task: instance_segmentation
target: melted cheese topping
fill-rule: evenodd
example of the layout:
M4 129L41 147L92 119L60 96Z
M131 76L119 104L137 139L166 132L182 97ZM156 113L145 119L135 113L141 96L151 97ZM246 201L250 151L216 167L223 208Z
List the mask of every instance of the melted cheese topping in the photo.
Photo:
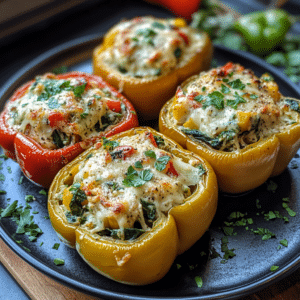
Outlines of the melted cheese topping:
M136 228L137 224L140 229L144 231L150 230L155 220L166 214L172 207L182 204L191 193L191 189L197 185L201 189L203 170L200 166L200 162L195 160L186 162L167 151L159 148L153 144L148 134L145 133L119 139L113 149L106 144L95 152L79 165L79 172L75 175L73 185L77 185L85 192L87 199L84 213L81 219L85 217L85 223L81 225L95 234L107 229L113 229ZM154 218L150 219L145 214L145 210L151 209ZM63 197L63 190L58 197Z
M131 76L139 78L157 76L166 74L178 67L181 67L189 61L202 47L204 42L203 35L195 31L191 28L182 24L184 26L175 26L176 22L174 19L158 19L151 17L139 17L131 20L122 22L114 28L115 35L114 39L113 46L101 53L102 59L108 65L121 73L125 76Z
M285 129L290 125L299 121L299 113L291 108L286 99L282 97L275 82L265 77L260 79L254 75L252 71L244 68L242 66L229 63L222 68L213 69L208 72L203 72L188 83L183 90L178 88L172 107L174 125L180 128L185 133L194 137L194 138L205 142L217 149L225 151L238 151L248 145Z
M115 98L107 89L100 89L95 85L86 89L87 82L83 79L58 80L52 75L47 75L42 77L37 77L35 81L28 89L24 95L16 100L8 104L7 124L15 130L30 136L44 148L52 149L61 148L96 136L107 127L120 121L125 112L123 107L121 112L116 113L109 109L108 101Z

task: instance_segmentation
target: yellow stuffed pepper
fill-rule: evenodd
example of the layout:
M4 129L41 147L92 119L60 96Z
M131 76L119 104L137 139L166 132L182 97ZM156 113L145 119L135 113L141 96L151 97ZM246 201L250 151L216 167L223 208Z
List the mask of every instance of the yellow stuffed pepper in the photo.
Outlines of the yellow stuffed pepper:
M271 176L279 175L285 169L300 147L300 100L283 97L279 91L278 86L269 74L265 74L260 78L256 77L252 71L240 65L229 62L225 66L217 68L190 78L179 87L174 97L165 104L161 111L159 121L159 128L162 133L175 140L185 148L205 158L212 166L217 176L220 189L227 193L240 193L248 191L257 187L263 183Z
M170 139L150 128L140 127L114 136L99 143L82 154L58 173L49 191L48 208L51 222L60 239L68 245L76 248L81 257L95 270L105 276L121 283L136 285L148 284L159 280L167 273L174 261L175 257L190 248L207 230L216 212L218 192L216 176L209 164L202 158L182 148Z
M94 73L101 76L115 87L120 89L132 102L142 120L158 119L160 109L166 101L172 97L176 90L177 85L192 75L209 68L211 62L213 49L209 36L205 32L201 33L189 27L183 19L159 19L152 17L138 17L131 20L121 22L113 27L105 36L103 43L94 50L93 57L93 67Z

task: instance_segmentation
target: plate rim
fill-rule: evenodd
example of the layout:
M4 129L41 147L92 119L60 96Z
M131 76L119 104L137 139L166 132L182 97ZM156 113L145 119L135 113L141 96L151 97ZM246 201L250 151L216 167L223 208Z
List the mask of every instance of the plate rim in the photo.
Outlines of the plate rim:
M150 299L172 299L168 297L138 296L139 295L126 294L94 287L83 283L69 277L38 259L20 247L7 232L0 219L0 237L8 246L12 250L20 257L36 269L57 281L76 290L95 296L106 297L106 299L131 299L135 300ZM275 273L267 274L254 281L250 284L245 284L236 289L231 288L227 291L222 291L214 294L182 297L179 299L192 300L229 299L235 299L254 293L275 283L289 275L299 268L300 264L300 254ZM24 66L12 76L3 84L3 88L0 94L0 102L6 95L11 93L12 86L30 70L64 52L70 51L71 48L89 44L101 40L103 36L99 33L85 36L68 41L52 48L32 60ZM269 64L261 58L251 53L239 50L233 50L220 45L214 45L214 48L219 51L223 51L237 58L237 62L240 58L250 61L271 72L274 77L278 78L291 88L293 93L298 94L300 99L300 88L295 83L291 82L287 76L279 69Z

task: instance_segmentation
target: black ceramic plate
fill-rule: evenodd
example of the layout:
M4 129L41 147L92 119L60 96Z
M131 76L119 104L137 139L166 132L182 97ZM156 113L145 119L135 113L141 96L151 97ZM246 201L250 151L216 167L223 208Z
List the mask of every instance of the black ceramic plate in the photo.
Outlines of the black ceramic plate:
M61 244L58 250L53 249L54 244L60 242L52 228L48 216L46 203L47 199L42 190L24 177L18 165L9 159L1 158L0 190L4 190L8 193L0 195L0 207L4 207L18 199L18 205L26 206L25 195L33 195L36 200L29 203L35 223L44 231L35 242L30 242L26 235L15 235L17 225L9 218L2 218L0 225L0 236L19 256L39 270L64 284L93 295L108 299L217 299L233 299L250 294L286 276L299 267L300 257L300 191L299 160L297 155L283 174L270 180L249 194L235 197L220 196L217 214L208 232L189 250L177 258L169 273L159 282L146 286L127 286L110 280L98 274L82 261L76 251ZM85 39L77 40L54 49L37 58L8 81L6 90L0 96L1 109L8 98L19 85L31 79L36 75L51 71L61 65L68 66L70 70L92 72L91 59L92 49L101 42L101 38L90 36ZM274 68L255 56L245 53L232 51L216 46L213 62L220 66L228 61L238 62L260 75L267 71L272 74L279 85L283 95L300 98L298 89ZM239 212L241 222L236 223L237 219L228 219L232 212ZM53 262L55 258L65 259L64 266L56 266ZM198 288L195 279L196 275L203 279L203 286ZM224 250L226 244L233 257L228 259ZM281 240L287 240L288 246L280 244ZM269 271L273 266L279 266L275 272ZM290 209L289 213L282 203L286 203ZM235 226L228 222L235 221ZM18 244L15 240L23 242Z

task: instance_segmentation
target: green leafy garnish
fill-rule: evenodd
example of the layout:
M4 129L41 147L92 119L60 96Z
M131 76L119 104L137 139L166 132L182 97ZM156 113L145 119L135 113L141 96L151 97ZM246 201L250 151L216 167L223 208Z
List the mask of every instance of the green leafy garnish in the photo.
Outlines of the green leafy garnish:
M127 187L137 187L141 186L152 179L153 175L153 174L149 169L143 170L139 172L135 170L132 166L129 166L128 170L127 171L125 179L123 181L123 185Z
M163 171L166 167L171 158L171 157L167 155L159 157L157 160L156 160L154 165L157 170L159 171Z
M199 276L195 276L195 281L196 283L198 288L201 288L203 285L203 281L201 277Z
M231 88L235 89L242 90L246 87L244 83L241 83L243 82L239 79L235 79L237 80L227 82L227 83Z
M65 263L64 259L56 258L54 260L54 264L57 266L64 265Z
M211 105L215 106L219 110L224 108L224 99L223 101L224 96L223 94L217 91L215 91L212 93L207 95L206 100L203 104L202 108L204 109Z
M236 92L235 93L235 99L233 100L230 99L226 101L226 103L227 105L233 107L231 108L237 109L238 105L241 103L246 103L246 100L242 97Z

